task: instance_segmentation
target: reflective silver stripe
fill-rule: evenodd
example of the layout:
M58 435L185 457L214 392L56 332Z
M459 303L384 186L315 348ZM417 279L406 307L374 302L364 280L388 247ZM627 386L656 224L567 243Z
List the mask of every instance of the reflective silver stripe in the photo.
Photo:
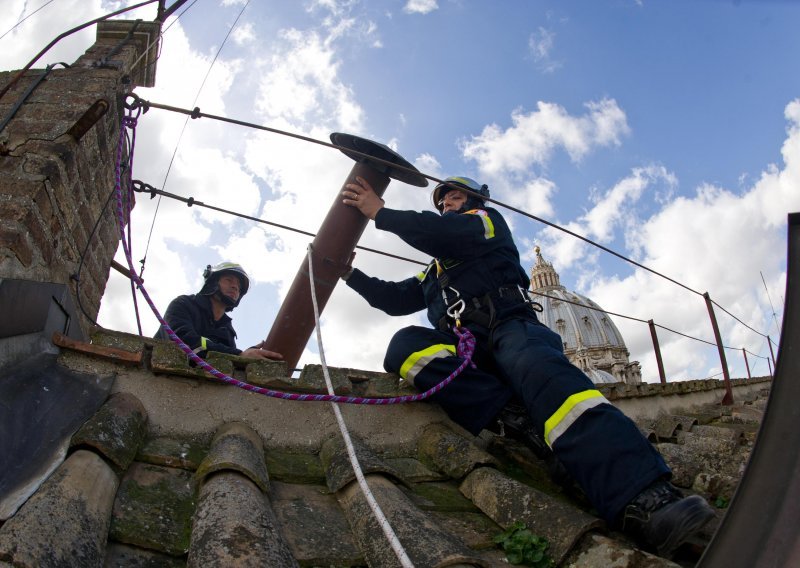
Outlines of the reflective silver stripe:
M492 221L488 214L485 210L478 209L474 209L466 212L466 214L470 214L477 215L481 220L484 226L484 238L488 240L495 236L494 226Z
M411 354L405 361L400 369L400 373L401 377L414 386L414 380L417 374L430 362L434 359L448 357L456 354L456 345L437 344L417 352Z
M193 350L194 353L197 354L201 351L206 351L207 349L207 338L201 336L201 342L199 347Z
M574 394L567 399L561 406L545 423L545 439L548 445L552 447L556 440L569 429L569 428L583 413L592 408L601 404L610 404L600 392L593 389Z

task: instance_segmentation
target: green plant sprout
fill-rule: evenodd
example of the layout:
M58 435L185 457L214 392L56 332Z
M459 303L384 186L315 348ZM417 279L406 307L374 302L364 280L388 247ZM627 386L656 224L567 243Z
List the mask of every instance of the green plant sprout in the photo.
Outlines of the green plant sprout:
M508 562L514 565L521 565L539 568L550 568L554 567L554 562L546 552L549 547L549 542L544 538L533 534L523 522L518 521L513 524L505 531L495 536L493 541L501 546L506 554Z

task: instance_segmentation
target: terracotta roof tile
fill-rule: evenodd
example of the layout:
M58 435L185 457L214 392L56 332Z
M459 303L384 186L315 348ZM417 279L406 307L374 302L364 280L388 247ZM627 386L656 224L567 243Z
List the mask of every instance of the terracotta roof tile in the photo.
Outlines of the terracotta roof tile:
M100 566L104 558L112 506L119 482L115 473L101 458L89 451L79 450L70 456L41 487L0 530L0 559L9 561L15 565L34 568L44 566Z
M129 340L122 334L97 333L94 342L107 348L143 350L141 368L125 367L93 350L74 349L61 361L74 368L116 373L115 393L72 441L78 449L0 530L0 559L37 567L65 564L157 565L219 566L239 564L297 566L397 566L397 560L355 479L328 403L301 403L272 399L210 381L179 357L152 367L164 376L151 373L149 357L170 351L152 340ZM492 538L519 519L550 542L549 553L565 566L667 567L675 565L636 549L621 535L608 531L584 501L549 480L544 464L520 443L485 432L475 438L450 422L435 404L417 404L391 407L341 407L363 469L377 500L416 566L508 566ZM673 469L675 483L722 506L732 497L754 438L768 381L739 383L747 403L721 410L718 405L694 407L674 416L666 414L638 422L663 431L657 446ZM395 375L347 369L331 369L341 392L395 394L403 389ZM661 398L707 392L719 383L699 381L679 388L662 385L623 390L618 400L661 407ZM255 364L237 357L219 356L237 376L255 378L276 388L296 387L301 382L287 377L281 365ZM318 367L304 370L304 389L322 389ZM64 515L65 531L48 521L52 513ZM100 456L107 458L122 475L121 481ZM708 532L697 543L700 551L712 533ZM605 385L605 392L618 392L617 385ZM680 561L683 566L692 565L692 556Z
M589 530L602 528L604 524L601 520L584 512L572 505L552 497L518 481L512 479L492 468L483 467L475 470L466 478L461 486L461 491L489 517L503 528L507 528L517 521L523 521L532 532L547 539L550 544L548 551L556 563L560 562L582 535Z
M188 551L192 516L195 506L195 486L192 474L186 470L133 462L123 478L114 502L112 521L109 536L112 540L180 557Z
M191 567L226 566L271 566L292 567L298 564L282 535L268 499L257 485L247 477L237 472L221 471L205 479L194 515L187 566Z
M269 488L269 478L264 458L264 449L260 438L256 432L241 422L228 422L218 429L212 442L210 450L196 471L196 481L202 485L208 476L221 471L236 471L248 478L263 492L267 492Z
M89 447L93 449L113 464L118 472L124 472L133 460L139 448L145 440L147 431L146 425L147 417L145 409L137 398L128 393L117 393L110 397L95 415L90 418L71 439L70 448Z

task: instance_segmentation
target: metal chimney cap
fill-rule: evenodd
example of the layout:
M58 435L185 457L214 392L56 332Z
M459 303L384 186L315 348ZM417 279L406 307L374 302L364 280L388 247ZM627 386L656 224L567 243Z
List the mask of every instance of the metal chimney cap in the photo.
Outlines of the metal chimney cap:
M392 163L412 171L393 167L383 163L371 160L364 156L342 149L343 154L358 162L363 162L394 179L418 187L424 187L428 186L428 180L418 172L416 168L401 156L386 145L354 135L335 132L330 134L331 142L337 146L372 156Z

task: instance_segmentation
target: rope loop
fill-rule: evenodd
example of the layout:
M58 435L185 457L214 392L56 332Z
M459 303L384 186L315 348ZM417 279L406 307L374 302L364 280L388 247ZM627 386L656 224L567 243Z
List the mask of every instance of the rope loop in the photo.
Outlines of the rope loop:
M124 103L124 107L128 113L128 115L136 119L142 114L143 109L145 113L149 107L146 102L142 100L139 96L134 93L128 93L125 98Z

